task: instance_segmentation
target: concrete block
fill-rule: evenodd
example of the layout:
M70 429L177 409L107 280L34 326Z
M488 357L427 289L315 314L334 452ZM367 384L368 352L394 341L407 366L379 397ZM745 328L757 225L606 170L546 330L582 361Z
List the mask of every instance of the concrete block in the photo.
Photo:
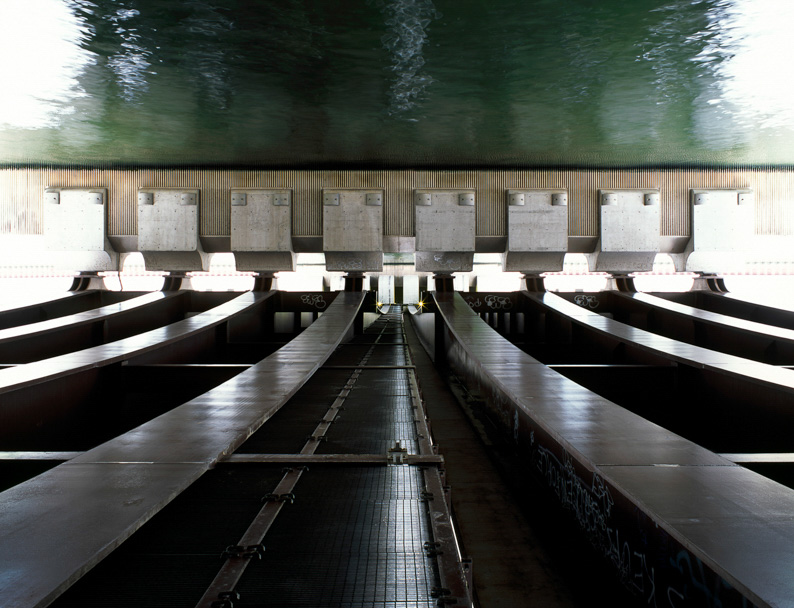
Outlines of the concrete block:
M551 203L554 194L563 195L565 191L553 190L508 190L507 194L508 198L508 238L507 251L512 252L567 252L568 222L567 205ZM521 204L514 204L513 200L520 200Z
M688 249L685 269L689 271L706 272L740 270L745 261L746 252L752 247L755 230L755 209L753 192L748 189L722 189L706 190L694 189L690 195L692 226L692 236Z
M415 208L416 252L475 252L475 233L476 207L473 203L475 191L470 189L459 190L415 190Z
M656 256L656 252L607 252L601 251L597 255L594 269L591 264L591 271L610 272L626 272L647 271L652 270L654 261Z
M508 228L507 253L504 259L504 271L530 272L559 271L563 268L564 255L568 247L567 193L563 190L528 190L507 190L508 208Z
M233 253L235 260L235 267L237 271L244 272L266 272L295 271L296 265L295 259L297 254L289 251L281 252L245 252L237 251Z
M330 272L381 272L383 269L383 254L379 252L362 251L356 252L339 251L334 252L326 251L325 254L326 270Z
M563 271L565 252L515 252L509 251L505 254L503 268L504 272L524 272L529 273L552 272Z
M654 260L661 247L661 204L658 190L599 190L600 228L600 247L598 251L594 270L612 272L648 271L652 269Z
M102 188L85 189L77 188L50 188L45 191L43 211L43 228L45 248L50 253L48 257L56 268L80 271L119 271L119 256L110 243L107 232L107 190Z
M600 218L601 252L658 252L660 245L661 223L661 204L653 195L658 195L658 191L640 190L600 190L599 194L600 206ZM657 201L648 203L648 199Z
M383 191L375 189L363 190L323 190L323 252L383 252Z
M176 271L194 271L209 270L209 257L202 248L199 237L199 190L151 189L143 189L138 191L138 247L143 256L147 270Z
M292 192L288 190L237 189L231 189L231 251L235 255L236 269L242 271L294 271L295 261L291 232L292 210L291 202Z
M457 251L445 252L423 252L417 251L415 255L416 272L450 273L457 272L471 272L473 269L473 260L474 252L461 252Z

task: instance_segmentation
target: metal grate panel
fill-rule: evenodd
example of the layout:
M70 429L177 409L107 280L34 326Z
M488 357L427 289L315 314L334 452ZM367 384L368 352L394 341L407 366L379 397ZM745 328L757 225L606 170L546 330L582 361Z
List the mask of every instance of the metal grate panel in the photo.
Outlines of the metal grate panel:
M416 432L410 398L406 396L387 396L380 392L374 396L364 389L354 389L345 402L345 409L327 433L327 441L320 445L317 453L383 454L398 441L412 454L418 453L418 446L416 440Z
M424 556L423 543L432 540L421 494L423 482L417 467L391 466L387 467L347 467L333 469L315 466L305 475L296 491L296 501L284 510L266 538L266 551L262 561L252 563L238 586L242 596L240 606L291 606L380 607L435 606L436 601L430 597L431 588L439 584L434 560Z
M260 453L264 454L299 453L306 441L307 436L311 435L347 381L351 370L319 370L296 394L291 400L237 450L238 453Z

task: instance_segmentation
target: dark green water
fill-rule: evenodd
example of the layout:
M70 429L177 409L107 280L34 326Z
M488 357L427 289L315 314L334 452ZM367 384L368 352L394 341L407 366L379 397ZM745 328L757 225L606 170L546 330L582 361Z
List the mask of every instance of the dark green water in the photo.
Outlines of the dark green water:
M0 4L1 38L0 163L151 164L206 164L260 166L507 166L794 165L794 93L789 62L794 50L789 31L794 29L794 2L739 0L493 0L365 0L344 2L325 0L2 0Z

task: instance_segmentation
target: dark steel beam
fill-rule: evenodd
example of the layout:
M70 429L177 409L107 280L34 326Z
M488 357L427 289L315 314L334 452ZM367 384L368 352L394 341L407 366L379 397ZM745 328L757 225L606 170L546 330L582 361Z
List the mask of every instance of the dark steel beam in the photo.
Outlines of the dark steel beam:
M694 605L705 603L773 605L791 596L794 586L779 570L758 567L757 559L745 555L748 542L774 563L794 561L793 545L779 541L794 534L792 519L775 515L794 508L794 492L743 468L617 406L560 376L508 343L481 321L459 296L436 294L443 349L454 372L488 403L506 438L526 461L526 471L549 489L593 544L643 602L683 601ZM669 348L671 361L694 366L700 354L707 358L699 362L699 373L708 367L721 372L723 381L732 374L764 368L765 378L755 378L749 402L758 408L760 384L782 380L788 372L755 363L711 359L695 347L680 348L667 339L631 329L568 304L562 307L560 298L531 294L547 304L546 317L558 317L557 326L567 330L556 335L575 347L579 333L589 332L620 342L635 342L634 347L662 355ZM784 387L790 399L794 392L794 381ZM750 416L740 419L746 429ZM714 516L713 506L719 505L719 516Z

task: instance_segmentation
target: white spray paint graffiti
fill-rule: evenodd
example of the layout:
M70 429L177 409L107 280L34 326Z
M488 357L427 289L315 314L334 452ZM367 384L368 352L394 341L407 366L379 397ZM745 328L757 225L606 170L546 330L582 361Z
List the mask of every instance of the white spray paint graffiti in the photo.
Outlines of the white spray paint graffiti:
M513 432L514 440L517 444L518 443L519 433L519 420L518 409L514 410L514 425Z
M594 547L605 555L617 570L621 581L632 589L651 606L673 608L679 605L672 598L684 598L684 594L670 586L665 591L660 605L657 590L655 568L649 564L646 554L633 548L629 542L621 539L621 531L613 526L610 521L614 506L614 500L604 479L595 471L589 484L576 473L572 457L565 452L562 463L550 450L538 445L535 453L534 464L538 472L555 494L563 507L571 511L580 527L584 530ZM535 443L534 430L530 435L531 444Z
M489 308L496 310L502 309L507 310L512 309L513 303L508 296L487 295L485 298L485 302Z
M480 307L482 304L481 300L479 298L475 299L472 297L466 297L465 300L469 306L473 309Z
M509 429L517 445L528 440L532 452L531 465L542 480L546 482L564 508L571 511L580 527L584 530L593 546L610 561L619 574L622 583L632 590L649 606L656 608L679 608L685 605L704 605L710 608L724 608L728 606L755 607L752 603L718 575L705 569L701 561L686 550L670 547L663 531L656 530L663 540L650 540L645 536L649 528L635 522L635 527L623 528L616 526L618 511L606 480L598 472L594 472L590 483L577 474L573 457L565 451L559 460L553 452L543 446L544 440L532 426L522 427L520 414L515 404L496 387L483 369L466 364L466 354L454 348L451 358L471 386L475 386L498 416L505 429ZM670 550L679 551L658 573L659 561L653 555ZM639 539L626 533L626 529L636 530L638 524L641 531ZM632 516L623 511L619 511L623 518ZM653 527L654 523L648 520L647 525Z
M311 295L307 294L301 296L301 301L306 304L311 305L318 309L324 309L327 305L327 303L322 295Z
M536 467L565 508L572 510L580 526L597 541L597 546L607 546L609 541L607 534L607 521L610 516L614 502L601 477L595 473L589 488L575 472L571 457L566 454L565 463L561 463L552 452L538 445Z
M596 309L599 305L599 302L596 296L588 295L578 295L574 297L574 302L578 305L584 308Z

